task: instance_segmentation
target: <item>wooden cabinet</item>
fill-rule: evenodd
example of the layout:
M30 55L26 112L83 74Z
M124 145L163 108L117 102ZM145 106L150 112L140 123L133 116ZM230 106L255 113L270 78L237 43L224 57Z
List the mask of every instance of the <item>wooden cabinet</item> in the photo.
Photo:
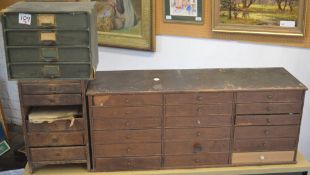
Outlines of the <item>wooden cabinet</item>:
M86 98L85 96L87 85L87 81L21 81L19 84L20 96L25 137L27 156L30 169L32 171L41 166L57 164L71 164L76 163L81 164L87 164L88 169L91 169L90 158L88 132L88 123ZM41 123L35 123L31 122L29 115L33 110L41 108L48 109L48 111L55 110L58 108L66 109L67 107L71 108L73 107L79 109L79 114L72 120L60 120L49 123L48 121Z
M91 124L90 129L92 139L93 171L118 171L150 169L190 168L247 165L295 163L297 150L304 95L307 88L285 70L281 68L265 68L263 69L230 69L176 70L146 71L116 71L98 72L97 79L91 82L87 91Z
M81 80L93 79L98 62L97 40L95 6L94 2L83 3L75 2L18 2L3 11L2 19L5 44L6 57L9 79L19 80L56 79L64 79L68 80L72 79ZM29 20L22 22L21 19L22 15ZM69 89L64 87L59 88Z

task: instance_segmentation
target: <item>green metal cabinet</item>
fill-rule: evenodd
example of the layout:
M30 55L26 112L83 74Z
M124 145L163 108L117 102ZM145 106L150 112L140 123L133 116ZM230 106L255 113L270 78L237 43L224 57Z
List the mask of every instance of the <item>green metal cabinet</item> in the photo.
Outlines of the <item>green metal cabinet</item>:
M81 80L94 79L96 68L98 64L98 56L96 22L96 15L95 2L19 2L2 11L2 20L6 54L6 59L9 79L14 80L57 79L61 80L72 79L77 79Z

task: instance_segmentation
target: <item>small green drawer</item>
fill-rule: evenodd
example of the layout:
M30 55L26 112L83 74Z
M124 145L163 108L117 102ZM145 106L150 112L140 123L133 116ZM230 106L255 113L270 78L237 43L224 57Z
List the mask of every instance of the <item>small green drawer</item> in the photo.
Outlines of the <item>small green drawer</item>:
M85 13L76 13L72 12L74 13L70 13L48 14L30 14L31 16L31 23L30 25L20 24L19 21L19 13L7 13L4 17L5 23L5 27L8 29L47 29L45 28L52 29L66 29L83 30L88 29L88 15Z
M88 31L8 31L7 34L7 45L10 46L52 46L56 45L60 46L65 45L83 45L88 46L89 44L89 35Z
M8 58L11 60L8 60L12 63L29 62L79 62L90 62L90 52L89 48L81 47L73 48L65 47L61 48L53 47L42 47L40 48L8 48Z
M59 78L66 79L89 79L89 77L93 77L93 72L92 67L88 64L58 64L60 65L52 64L14 64L10 65L11 75L10 74L11 79L21 79L19 78L28 79L55 79Z

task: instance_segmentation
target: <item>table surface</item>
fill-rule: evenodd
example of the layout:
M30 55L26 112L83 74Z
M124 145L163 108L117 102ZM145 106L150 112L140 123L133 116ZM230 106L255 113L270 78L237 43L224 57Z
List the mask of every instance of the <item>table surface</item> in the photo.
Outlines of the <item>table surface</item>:
M81 165L73 165L49 166L41 168L35 171L35 175L53 175L57 174L68 175L216 175L238 175L245 174L249 175L254 174L262 174L279 173L302 172L306 172L310 170L310 163L299 153L297 157L297 164L281 165L254 166L231 167L211 168L187 169L163 170L134 171L128 172L130 171L124 172L100 172L98 173L88 172L86 168ZM25 175L30 175L29 170L27 165L25 171Z

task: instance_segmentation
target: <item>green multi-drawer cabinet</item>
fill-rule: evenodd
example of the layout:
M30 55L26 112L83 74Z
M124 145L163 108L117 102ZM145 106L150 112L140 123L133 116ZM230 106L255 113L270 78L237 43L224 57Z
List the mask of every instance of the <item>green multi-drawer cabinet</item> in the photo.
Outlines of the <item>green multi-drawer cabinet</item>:
M6 57L9 79L15 80L52 79L60 80L73 79L82 80L93 79L98 62L97 38L96 27L96 10L94 2L76 2L72 3L54 2L19 2L2 11L2 20L6 53Z

